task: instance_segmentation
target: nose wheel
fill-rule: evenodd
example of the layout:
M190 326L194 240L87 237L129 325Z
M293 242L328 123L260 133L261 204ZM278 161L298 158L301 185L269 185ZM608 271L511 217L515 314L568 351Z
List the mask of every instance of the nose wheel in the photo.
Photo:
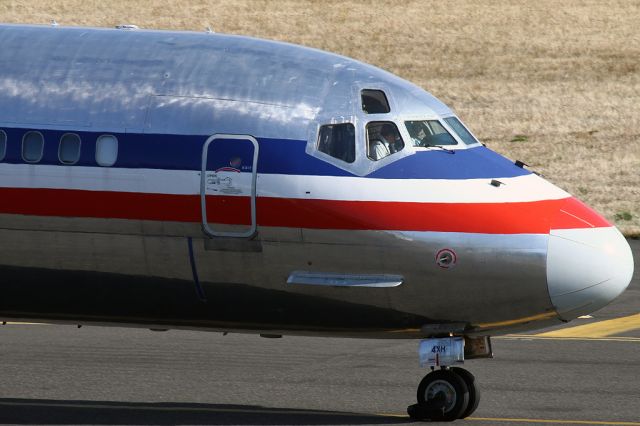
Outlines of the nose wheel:
M473 375L465 369L454 367L431 372L424 377L418 386L417 397L417 403L408 407L407 411L410 417L415 420L448 421L465 418L473 413L478 406L480 395Z

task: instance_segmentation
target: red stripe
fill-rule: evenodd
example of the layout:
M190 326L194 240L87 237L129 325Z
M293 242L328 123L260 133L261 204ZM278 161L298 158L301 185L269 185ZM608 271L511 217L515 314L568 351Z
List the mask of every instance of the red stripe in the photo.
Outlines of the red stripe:
M257 202L257 215L259 226L329 229L427 231L502 234L531 233L548 233L550 229L564 229L612 226L607 221L591 209L574 198L515 203L424 203L321 200L258 197ZM50 189L32 189L0 188L0 213L43 216L110 218L189 222L201 222L200 195L177 195ZM245 197L209 197L207 201L208 220L211 222L249 224L249 199Z

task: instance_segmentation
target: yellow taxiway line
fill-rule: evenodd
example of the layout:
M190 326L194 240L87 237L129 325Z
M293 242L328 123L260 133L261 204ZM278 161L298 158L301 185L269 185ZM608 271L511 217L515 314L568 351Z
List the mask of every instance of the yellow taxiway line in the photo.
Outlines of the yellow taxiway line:
M640 426L640 423L636 422L612 421L601 421L579 420L555 419L538 419L516 418L497 418L469 417L464 420L473 421L498 422L529 423L547 424L588 425L600 425L623 426Z
M564 338L573 338L577 337L584 338L603 338L635 330L640 328L640 313L634 315L577 326L552 331L538 334L536 336L541 337Z
M513 334L511 335L499 336L493 337L493 339L516 340L561 340L584 341L605 341L610 342L614 341L621 342L640 342L640 337L628 337L620 336L604 337L600 338L592 337L554 337L544 336L532 334L533 335L523 334Z

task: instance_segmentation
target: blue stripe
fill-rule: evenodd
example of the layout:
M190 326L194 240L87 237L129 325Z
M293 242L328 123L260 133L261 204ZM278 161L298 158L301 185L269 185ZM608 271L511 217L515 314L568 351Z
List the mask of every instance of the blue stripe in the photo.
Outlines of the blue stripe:
M368 177L388 179L448 179L505 178L531 174L527 170L515 166L511 161L484 147L458 150L453 154L438 150L423 151L401 159L371 173ZM110 133L118 138L118 159L114 167L180 170L200 170L201 164L202 147L208 136L196 136L117 133ZM258 138L260 149L258 164L258 173L271 174L333 176L356 176L306 153L306 141L280 139ZM3 162L15 164L25 163L21 157L21 140L26 130L37 130L44 134L45 140L44 157L38 164L58 165L58 140L67 131L51 130L4 128L8 139L6 156ZM98 137L104 133L80 131L76 133L82 138L81 155L77 165L98 167L95 158L95 144ZM225 160L219 163L224 166L229 159L238 157L239 153L231 144L221 144L215 153ZM248 164L247 159L243 159L243 164ZM248 153L241 153L244 158Z

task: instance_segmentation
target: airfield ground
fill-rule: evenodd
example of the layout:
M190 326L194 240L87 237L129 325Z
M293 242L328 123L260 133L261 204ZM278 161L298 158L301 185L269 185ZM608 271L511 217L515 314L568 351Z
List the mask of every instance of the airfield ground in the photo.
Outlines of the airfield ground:
M219 32L248 35L297 43L346 55L377 65L420 85L454 108L483 142L512 159L519 159L601 212L628 236L640 233L640 1L554 0L527 1L461 0L456 2L328 1L193 0L176 2L161 0L5 0L0 2L0 22L47 23L52 19L63 25L112 26L123 23L137 24L142 28L203 30L208 26Z

